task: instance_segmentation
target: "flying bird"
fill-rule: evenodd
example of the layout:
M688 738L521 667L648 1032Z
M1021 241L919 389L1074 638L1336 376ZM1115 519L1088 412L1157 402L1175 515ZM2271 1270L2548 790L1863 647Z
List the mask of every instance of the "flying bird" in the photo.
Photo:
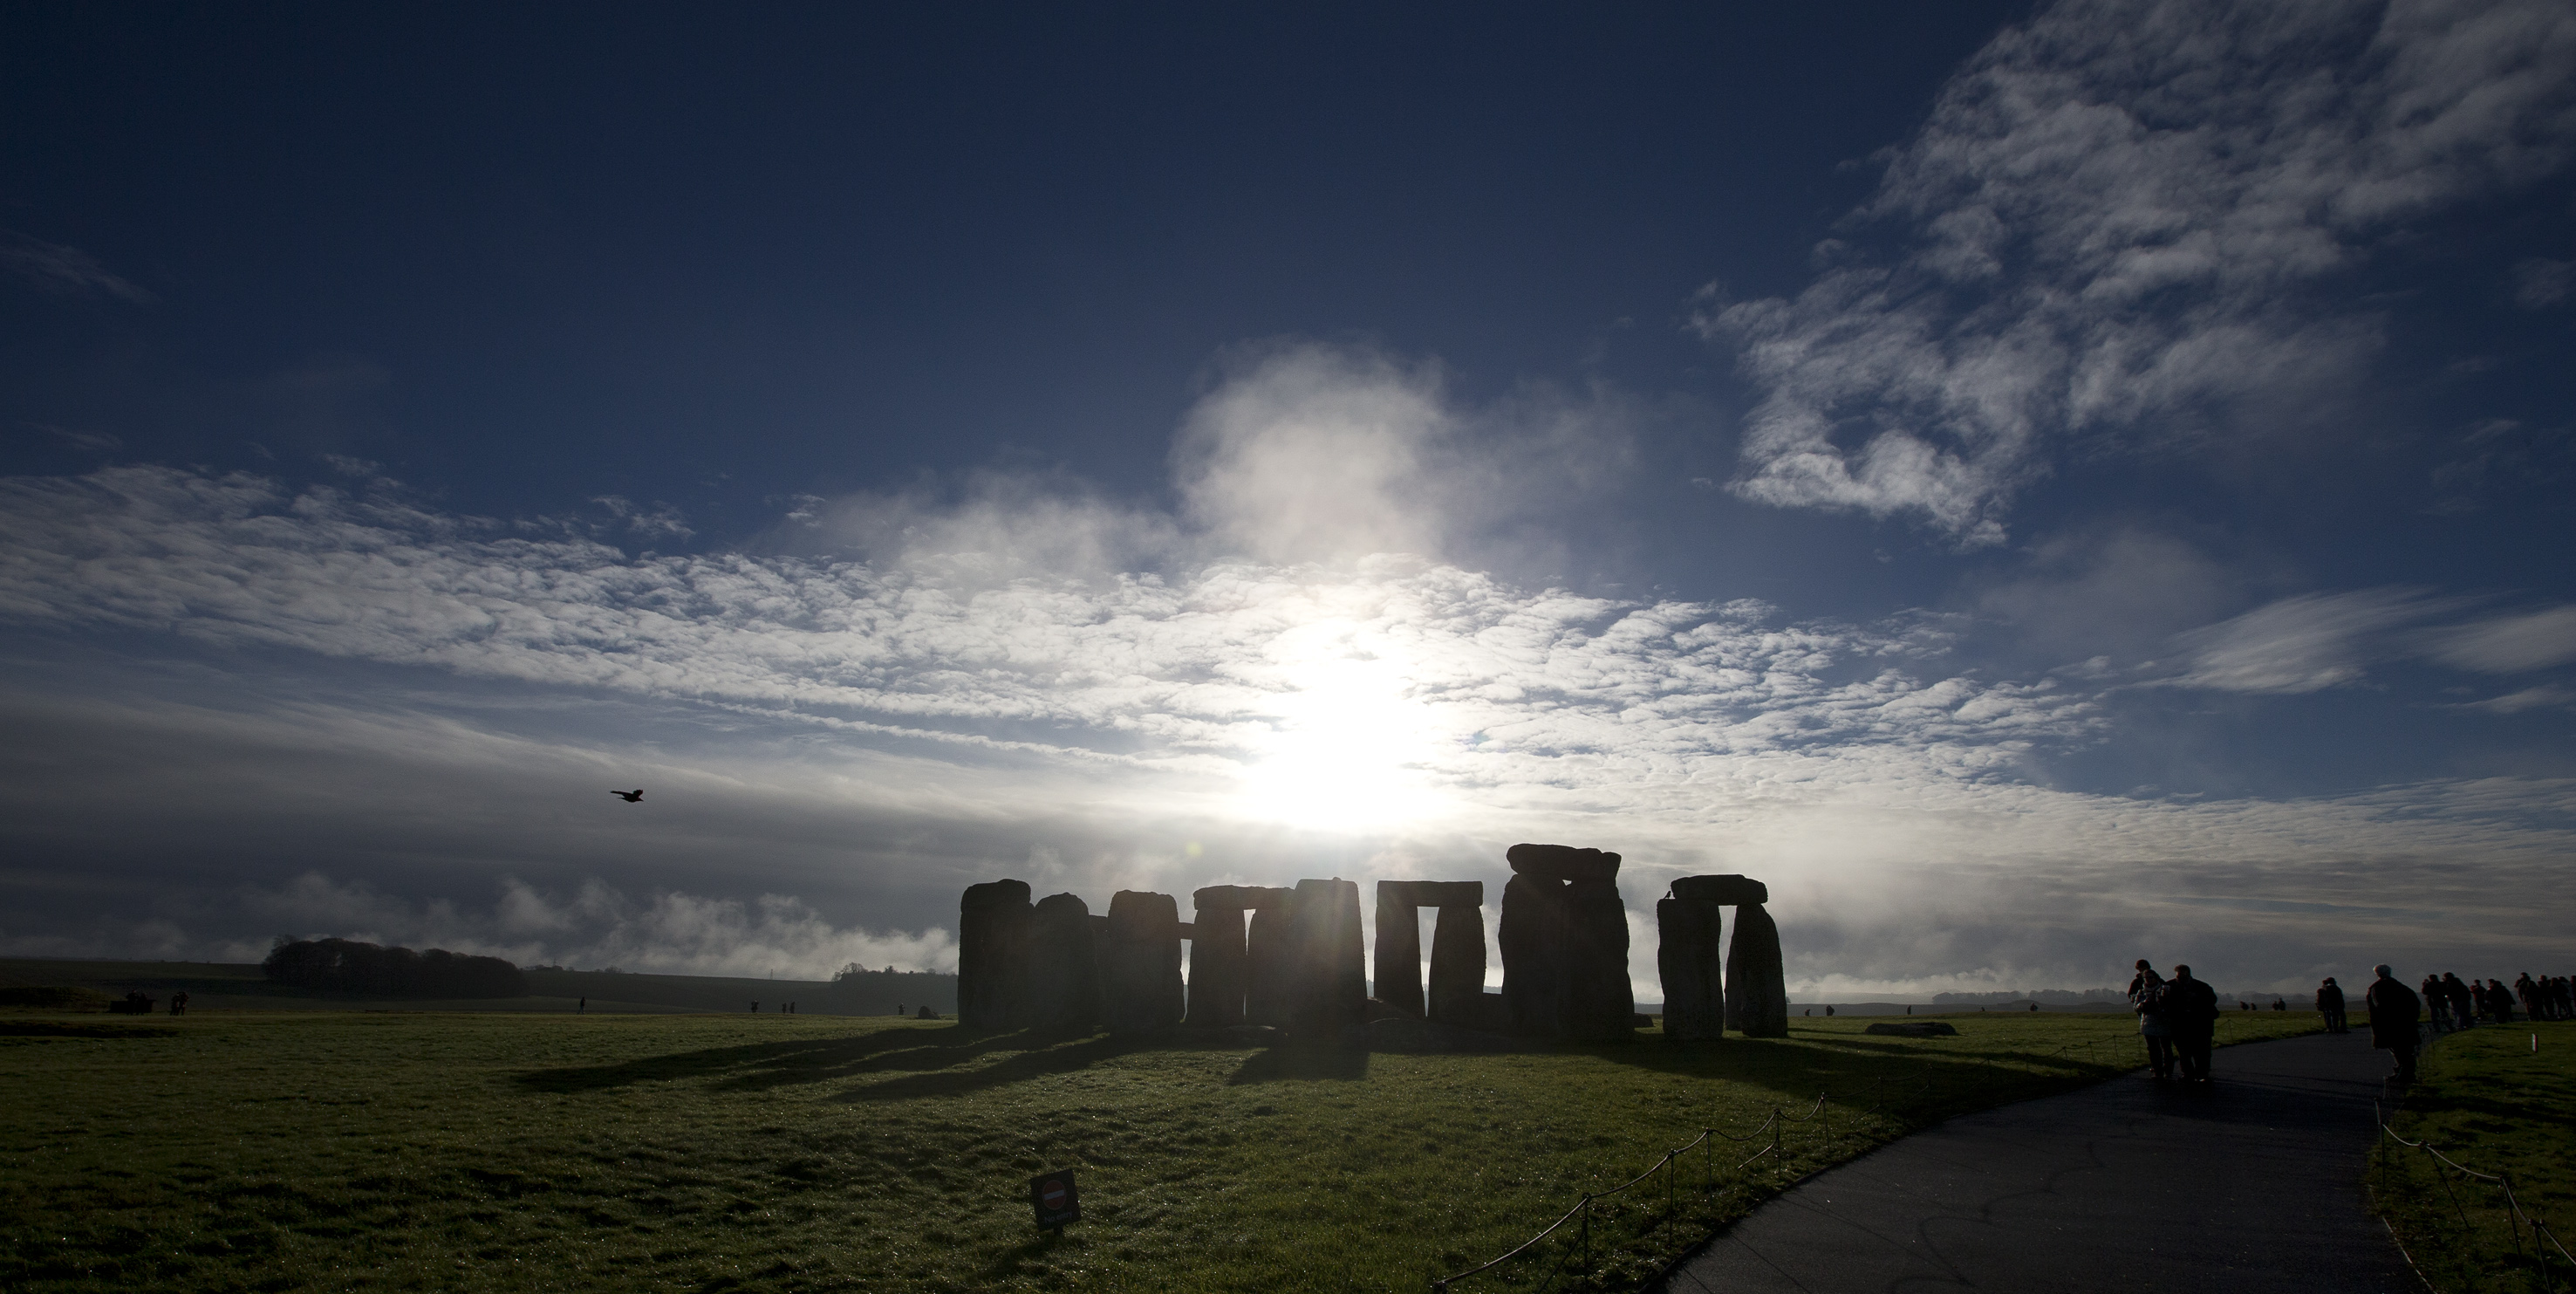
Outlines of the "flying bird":
M630 791L623 791L613 790L609 793L620 797L628 803L635 803L640 801L644 794L642 788Z

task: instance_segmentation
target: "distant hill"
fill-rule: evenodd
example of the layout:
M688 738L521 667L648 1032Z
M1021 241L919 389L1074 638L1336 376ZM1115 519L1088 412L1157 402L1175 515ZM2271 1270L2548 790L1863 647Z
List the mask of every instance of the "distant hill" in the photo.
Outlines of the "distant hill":
M593 1012L747 1012L756 1000L765 1014L793 1000L800 1015L884 1015L900 1006L909 1014L923 1005L950 1017L956 1010L956 975L930 972L857 972L834 982L526 968L529 996L492 999L378 998L355 992L298 988L269 982L257 964L29 959L0 959L0 987L87 988L117 999L136 991L156 999L156 1010L165 1010L171 993L188 992L191 1011L256 1010L571 1011L586 997Z

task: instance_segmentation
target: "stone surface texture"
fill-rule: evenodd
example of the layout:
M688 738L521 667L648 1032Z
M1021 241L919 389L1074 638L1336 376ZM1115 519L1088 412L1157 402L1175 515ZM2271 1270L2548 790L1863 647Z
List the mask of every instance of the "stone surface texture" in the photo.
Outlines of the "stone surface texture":
M1721 963L1723 905L1713 901L1672 897L1657 902L1658 966L1664 997L1664 1028L1666 1039L1677 1043L1713 1040L1724 1036L1724 1005Z
M1475 881L1476 902L1440 905L1435 920L1428 989L1428 1017L1435 1022L1469 1028L1487 1028L1475 999L1482 996L1487 967L1485 925L1481 901L1482 883Z
M1023 881L1007 879L968 886L963 893L960 908L958 994L960 1023L978 1029L1017 1029L1029 1024L1029 925L1031 916L1030 887Z
M1724 975L1729 1026L1748 1037L1787 1037L1788 1009L1782 954L1776 924L1761 904L1738 905L1735 934L1730 942Z
M1300 880L1289 908L1290 943L1288 1001L1290 1039L1295 1042L1338 1046L1347 1031L1360 1027L1367 992L1365 954L1357 883L1336 878L1327 880Z
M1038 901L1030 918L1028 985L1031 1026L1053 1033L1080 1033L1098 1025L1101 1011L1097 952L1093 945L1093 927L1086 903L1073 893L1059 893Z
M1119 891L1113 896L1109 912L1110 944L1107 962L1109 972L1103 995L1103 1014L1113 1036L1149 1036L1177 1026L1183 1017L1184 997L1177 903L1173 896L1139 891Z
M1212 887L1195 893L1194 934L1189 951L1189 978L1187 988L1187 1023L1193 1026L1230 1027L1243 1023L1246 993L1247 949L1244 912L1239 894L1218 891L1235 891L1238 887Z
M1411 883L1380 881L1378 887L1375 921L1376 935L1373 953L1374 997L1393 1009L1417 1016L1426 1014L1422 982L1418 906L1413 900Z

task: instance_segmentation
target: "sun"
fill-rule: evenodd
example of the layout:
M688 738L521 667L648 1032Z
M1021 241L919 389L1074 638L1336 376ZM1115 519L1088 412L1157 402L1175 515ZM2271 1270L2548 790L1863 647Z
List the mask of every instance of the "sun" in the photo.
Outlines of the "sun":
M1274 677L1279 687L1269 703L1271 728L1243 767L1236 807L1246 817L1335 831L1383 830L1438 815L1445 805L1424 769L1438 749L1438 728L1430 709L1417 698L1401 661L1384 654L1347 650L1283 664Z

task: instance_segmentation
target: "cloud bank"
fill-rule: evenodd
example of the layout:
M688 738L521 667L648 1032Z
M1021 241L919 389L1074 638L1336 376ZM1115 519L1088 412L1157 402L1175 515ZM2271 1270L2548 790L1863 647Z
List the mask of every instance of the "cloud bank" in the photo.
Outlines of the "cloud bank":
M2255 440L2305 420L2299 410L2358 382L2382 335L2377 317L2351 300L2348 277L2411 224L2563 170L2576 143L2576 14L2549 0L2481 4L2410 0L2381 5L2312 2L2241 6L2206 0L2073 0L2003 32L1946 84L1921 132L1888 155L1878 192L1817 255L1826 268L1796 297L1733 301L1705 292L1696 325L1732 349L1761 398L1747 418L1735 494L1761 503L1910 517L1968 547L2001 543L2012 496L2071 457L2187 442L2208 432ZM2563 274L2533 260L2513 291L2533 309L2558 301Z
M172 910L118 936L159 946L325 930L640 967L827 970L845 960L936 966L960 886L1006 873L1105 904L1110 891L1328 875L1484 877L1498 894L1503 845L1552 838L1621 849L1640 922L1670 875L1725 869L1771 880L1802 985L2096 982L2102 948L2261 928L2263 937L2192 953L2236 982L2304 973L2359 938L2540 940L2542 918L2497 900L2567 855L2564 781L2473 777L2304 799L2184 802L2058 789L2054 761L2111 740L2117 674L1996 678L1958 658L1962 616L1909 611L1867 624L1797 619L1761 602L1608 597L1519 584L1441 557L1485 525L1482 503L1548 478L1561 424L1515 412L1498 452L1430 371L1353 353L1289 347L1233 372L1186 423L1174 456L1178 510L1162 515L1050 477L991 476L953 503L902 495L800 503L777 550L630 554L570 519L497 520L444 513L382 479L330 486L146 465L0 482L0 613L18 653L0 702L22 743L6 753L13 891L69 912L139 885L173 893ZM2459 595L2391 588L2295 598L2183 634L2170 683L2208 693L2292 693L2348 685L2390 654L2509 677L2566 661L2564 609L2479 612ZM2436 914L2421 931L2261 907L2366 886L2371 909ZM1470 459L1483 486L1445 498L1416 488ZM1652 940L1640 939L1633 972L1652 997ZM610 802L608 786L651 786L644 805Z

